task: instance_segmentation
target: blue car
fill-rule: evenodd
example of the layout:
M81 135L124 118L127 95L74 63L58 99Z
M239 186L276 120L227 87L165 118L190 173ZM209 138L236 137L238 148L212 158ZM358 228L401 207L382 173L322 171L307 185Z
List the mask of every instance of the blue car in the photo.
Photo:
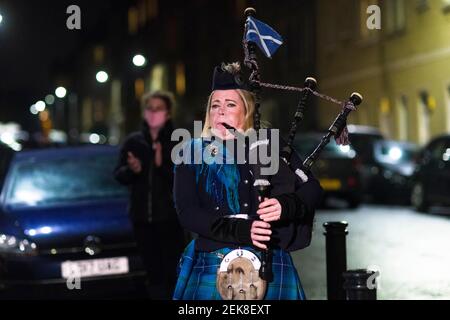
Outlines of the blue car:
M118 148L110 146L83 146L54 149L33 150L16 153L10 164L3 186L0 201L0 298L96 298L140 295L144 285L145 272L137 250L132 231L132 226L127 213L128 197L127 189L120 185L114 180L112 172L118 155Z

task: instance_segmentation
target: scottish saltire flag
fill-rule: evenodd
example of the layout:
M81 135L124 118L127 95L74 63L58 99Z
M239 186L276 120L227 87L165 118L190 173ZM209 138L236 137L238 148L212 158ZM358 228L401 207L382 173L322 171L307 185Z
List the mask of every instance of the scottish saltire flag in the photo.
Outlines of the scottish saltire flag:
M262 50L266 57L271 58L272 54L277 50L279 46L283 43L282 38L276 31L266 24L252 17L248 17L246 22L247 26L246 40L254 43Z

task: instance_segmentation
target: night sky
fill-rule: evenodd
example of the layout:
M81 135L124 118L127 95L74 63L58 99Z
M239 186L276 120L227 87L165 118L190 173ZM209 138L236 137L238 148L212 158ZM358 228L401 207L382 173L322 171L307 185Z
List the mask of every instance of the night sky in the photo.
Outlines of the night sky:
M0 25L0 122L14 121L21 123L23 127L36 125L35 117L29 113L29 106L38 100L42 100L49 93L53 93L56 85L52 82L51 67L70 64L68 57L75 52L88 34L96 33L97 28L110 14L110 1L86 1L44 0L34 1L12 0L0 0L0 13L3 17L3 21ZM81 11L82 30L67 30L66 21L69 16L66 12L66 8L72 4L80 5Z

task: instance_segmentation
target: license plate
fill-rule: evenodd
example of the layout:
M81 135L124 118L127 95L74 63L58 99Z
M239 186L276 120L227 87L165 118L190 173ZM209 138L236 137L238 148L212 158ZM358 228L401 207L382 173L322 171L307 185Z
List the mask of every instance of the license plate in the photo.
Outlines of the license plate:
M127 257L119 257L115 258L95 259L88 260L70 261L66 261L61 264L61 272L63 278L73 278L77 277L80 278L96 276L111 275L120 274L124 274L129 272L129 263Z
M341 186L341 181L337 179L320 179L320 184L324 190L328 191L337 190L341 189L342 185Z

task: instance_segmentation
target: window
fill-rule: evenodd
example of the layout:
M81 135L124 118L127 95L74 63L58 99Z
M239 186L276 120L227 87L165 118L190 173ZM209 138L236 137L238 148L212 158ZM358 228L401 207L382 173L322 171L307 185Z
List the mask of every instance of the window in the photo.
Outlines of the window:
M398 105L398 117L399 139L402 140L407 140L411 137L409 132L410 128L410 122L409 124L410 119L408 109L408 99L406 95L401 95Z
M149 20L156 18L158 15L158 0L147 0L146 9L147 7L147 16Z
M444 13L446 13L450 12L450 0L442 0L442 9Z
M393 120L392 117L391 103L389 99L385 97L380 100L380 108L379 125L380 129L386 136L391 137L392 135Z
M139 26L139 15L138 11L135 7L131 7L128 11L128 30L129 34L136 34L138 30Z
M91 200L112 199L127 196L127 189L116 182L113 177L112 173L117 155L112 153L110 154L98 154L89 156L62 156L58 159L44 160L39 162L29 161L18 164L13 168L11 181L6 201L10 205L18 206L37 205L52 205L62 203L75 203L81 201Z
M150 80L150 91L163 90L167 90L168 86L167 68L166 65L162 64L157 64L155 65L154 65L151 71Z
M141 0L138 4L138 16L139 26L142 27L146 25L147 21L147 17L146 4L145 0Z
M139 78L135 80L135 85L134 83L135 91L135 96L137 100L140 100L145 91L145 83L143 79L141 78Z
M321 137L317 136L304 135L295 139L294 144L294 148L299 154L304 159L310 155L321 142ZM327 158L354 158L356 154L355 149L351 146L343 146L337 145L334 139L331 139L329 143L323 148L322 154Z
M345 17L344 19L339 18L338 23L337 34L340 40L344 41L351 40L354 36L357 27L356 22L357 24L357 18L356 14L357 10L356 4L354 1L344 0L336 1L337 7L338 17Z
M384 2L384 6L382 12L382 17L384 17L384 25L388 34L394 34L400 32L404 30L406 25L405 10L405 0L388 0Z
M430 7L429 6L429 1L427 0L416 0L416 10L420 13L427 11Z
M178 95L184 95L186 90L186 83L185 70L185 66L182 62L178 62L176 66L176 91Z
M425 90L419 92L419 141L423 143L427 142L429 140L430 136L430 118L431 114L430 109L428 106L429 97L429 93Z
M94 54L94 62L98 65L99 65L103 64L104 60L104 47L99 45L94 48L93 56Z
M395 164L404 164L412 162L417 153L418 149L415 144L393 142L389 141L379 141L375 146L375 151L377 160L384 163Z

